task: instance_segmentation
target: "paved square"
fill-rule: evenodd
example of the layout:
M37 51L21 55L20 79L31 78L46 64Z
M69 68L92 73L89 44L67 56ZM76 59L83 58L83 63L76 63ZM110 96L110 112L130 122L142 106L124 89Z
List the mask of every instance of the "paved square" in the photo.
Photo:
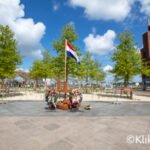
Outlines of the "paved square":
M142 141L143 143L136 142L136 137L143 135L146 139L150 133L150 102L119 102L118 104L114 104L111 102L83 102L82 105L87 104L91 104L93 108L90 110L84 110L82 107L79 111L75 112L59 110L54 111L46 110L44 108L46 104L42 101L26 101L22 102L18 101L10 102L4 104L0 104L0 150L67 150L123 150L149 150L150 144Z

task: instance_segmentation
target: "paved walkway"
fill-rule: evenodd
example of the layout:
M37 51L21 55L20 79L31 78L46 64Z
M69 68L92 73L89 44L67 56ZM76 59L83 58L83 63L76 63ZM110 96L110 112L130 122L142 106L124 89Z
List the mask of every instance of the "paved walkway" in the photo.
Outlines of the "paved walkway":
M45 105L43 101L11 101L4 104L0 104L0 150L149 150L150 142L147 145L146 141L136 141L136 137L143 136L146 140L150 135L150 102L119 102L118 104L114 104L111 102L84 102L83 105L88 103L92 105L92 110L85 110L82 108L77 112L64 111L60 110L52 111L44 109Z
M50 110L44 109L46 105L47 104L43 101L9 101L5 103L7 104L1 104L0 107L0 116L2 117L6 116L10 117L9 116L15 117L13 116L21 116L19 117L25 116L29 117L34 116L40 117L41 116L50 116L48 117L56 116L65 117L63 116L73 117L84 116L89 117L112 116L150 116L150 102L134 102L130 101L128 102L124 102L124 101L116 103L109 101L104 102L102 101L95 101L89 102L91 101L84 102L83 101L82 106L89 104L93 107L92 108L91 110L86 110L82 107L77 111L64 111L59 109L55 110Z

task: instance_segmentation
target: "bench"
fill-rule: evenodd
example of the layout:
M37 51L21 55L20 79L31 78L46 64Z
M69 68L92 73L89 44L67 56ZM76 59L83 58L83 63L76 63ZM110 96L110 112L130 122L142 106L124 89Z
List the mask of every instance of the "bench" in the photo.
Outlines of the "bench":
M9 93L9 88L0 88L0 95L3 96Z
M133 97L133 92L132 88L126 87L122 88L120 90L120 98L124 93L127 97L128 98L132 99Z

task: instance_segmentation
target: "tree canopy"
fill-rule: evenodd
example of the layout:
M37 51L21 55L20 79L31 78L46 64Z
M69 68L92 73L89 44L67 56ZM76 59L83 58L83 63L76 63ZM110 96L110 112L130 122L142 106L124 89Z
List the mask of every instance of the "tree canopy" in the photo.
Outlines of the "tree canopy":
M124 86L127 86L132 78L134 76L138 74L145 73L147 69L143 66L141 56L137 49L137 43L133 41L134 39L134 37L130 32L126 31L118 35L119 40L120 42L112 56L112 61L116 63L115 64L113 70L111 72L115 74L115 76L121 79L123 79L124 83Z
M65 53L65 40L67 39L77 53L77 55L81 56L81 52L80 54L79 49L74 43L76 39L77 41L78 36L73 26L69 24L66 24L63 29L59 39L53 42L52 44L57 54L55 57L50 56L49 52L47 51L44 52L44 56L42 60L34 62L32 68L30 72L32 78L36 79L43 78L53 78L56 80L64 80L65 78ZM79 66L74 59L70 57L67 57L67 78L69 74L70 75L74 77L77 77L81 79L86 79L87 83L88 81L89 80L100 81L104 79L105 75L101 68L101 63L100 65L99 61L92 59L91 55L88 51L82 58L80 61L81 62Z
M81 75L79 75L83 78L85 78L87 83L90 81L88 80L99 81L100 81L104 79L105 75L105 74L102 70L100 62L94 59L92 59L92 57L90 53L88 52L86 52L86 53L83 58L82 57L80 68L79 68Z
M76 32L74 27L70 24L66 24L62 30L62 32L59 39L53 42L52 44L54 48L57 53L57 55L54 59L53 62L54 60L54 67L55 77L60 80L61 79L65 79L64 74L65 76L65 68L64 70L65 66L65 40L69 40L67 41L71 44L78 55L82 55L81 54L79 51L79 49L74 43L78 38L78 36ZM66 67L67 65L66 69L67 67L66 75L66 79L67 79L69 74L76 76L78 75L77 71L79 66L77 65L75 60L69 57L67 57L67 62Z
M44 78L44 79L53 77L53 65L52 60L53 60L51 55L50 54L49 50L45 50L43 53L43 58L42 60L38 60L34 62L30 71L30 74L31 78L35 79L38 80L36 79L40 79Z
M14 37L14 33L10 30L9 26L4 26L0 25L0 77L3 81L4 78L8 78L13 76L15 74L15 70L17 66L17 65L21 64L21 57L18 51L17 50L17 45L16 41Z

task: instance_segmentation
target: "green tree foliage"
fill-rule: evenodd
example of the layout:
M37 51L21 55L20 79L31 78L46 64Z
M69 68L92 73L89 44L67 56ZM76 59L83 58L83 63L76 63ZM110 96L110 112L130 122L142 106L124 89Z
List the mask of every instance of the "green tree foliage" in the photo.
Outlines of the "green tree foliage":
M94 68L92 79L98 82L99 81L105 80L104 79L106 75L104 71L102 69L100 62L96 60L94 60L94 64L95 70Z
M3 81L4 78L8 78L13 76L15 74L15 70L17 66L17 65L21 64L21 57L18 51L17 50L16 46L17 46L16 40L14 38L14 34L10 29L8 26L4 26L0 25L0 77Z
M32 67L30 71L30 76L31 78L36 80L40 79L45 78L46 74L45 69L43 68L45 68L42 61L40 60L38 60L34 62L33 63Z
M80 55L82 54L80 52L79 54L79 49L73 42L78 39L78 36L74 28L71 24L66 24L68 25L65 25L63 29L59 39L53 42L52 44L58 55L53 60L54 68L55 78L61 80L59 79L64 79L65 77L64 78L65 70L65 40L67 39L68 41L73 47L79 56ZM70 74L74 76L77 76L78 74L78 69L79 65L77 65L75 60L69 57L67 57L67 77L66 77L67 79L69 74Z
M100 62L96 60L92 59L91 55L88 51L83 58L82 57L80 69L82 74L81 73L82 78L85 78L87 83L90 81L88 80L100 81L104 79L105 75L105 74L102 70Z
M44 70L45 70L45 78L50 78L54 76L53 72L54 68L53 62L53 58L50 54L49 50L45 50L44 52L42 61Z
M52 58L48 50L45 50L43 54L43 58L42 60L38 60L34 62L30 71L30 75L32 79L36 79L36 80L44 78L44 79L49 78L53 77L52 76L53 70Z
M112 56L112 61L115 62L115 65L112 71L111 72L115 74L115 76L124 80L124 86L127 86L129 82L132 78L134 76L141 73L148 72L145 70L147 70L142 64L141 57L140 53L137 51L136 46L137 48L137 43L133 42L134 38L134 36L129 32L126 31L118 35L120 43L118 46L117 46L115 51Z

